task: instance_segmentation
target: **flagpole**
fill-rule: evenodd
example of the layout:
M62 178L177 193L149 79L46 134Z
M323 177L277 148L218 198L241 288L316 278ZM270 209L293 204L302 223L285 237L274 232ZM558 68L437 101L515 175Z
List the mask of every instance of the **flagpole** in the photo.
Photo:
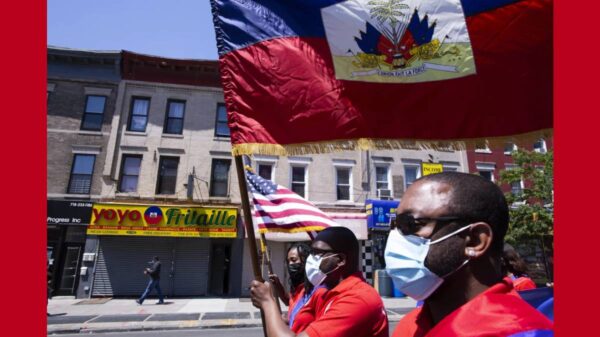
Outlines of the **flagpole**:
M271 262L270 253L267 246L266 237L264 233L261 233L261 239L263 243L265 251L265 255L264 255L266 260L268 272L270 274L274 274L274 273ZM277 305L280 314L282 313L281 306L280 307L279 297L277 293L274 288L272 288L274 296L276 300Z
M240 192L240 196L241 200L245 226L250 250L250 255L252 262L254 277L256 281L264 282L258 260L258 253L250 206L246 181L242 156L234 156ZM263 309L261 308L260 310L264 336L267 337L265 318Z
M243 164L241 156L234 156L238 178L242 208L246 230L248 237L248 241L250 250L253 269L255 279L261 282L264 282L258 260L258 252L251 212L247 187Z

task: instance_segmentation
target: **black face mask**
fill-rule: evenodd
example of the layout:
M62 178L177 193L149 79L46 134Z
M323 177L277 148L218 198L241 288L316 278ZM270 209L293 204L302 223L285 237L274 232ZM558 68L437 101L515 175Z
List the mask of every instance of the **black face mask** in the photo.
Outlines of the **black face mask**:
M290 276L290 282L292 286L296 286L304 282L304 269L302 263L296 263L292 264L288 264L287 269L288 267L288 272Z

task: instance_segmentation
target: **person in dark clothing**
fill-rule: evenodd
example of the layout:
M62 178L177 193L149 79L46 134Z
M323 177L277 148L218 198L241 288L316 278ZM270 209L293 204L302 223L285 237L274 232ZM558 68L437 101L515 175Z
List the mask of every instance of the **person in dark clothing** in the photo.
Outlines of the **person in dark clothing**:
M150 267L145 268L144 273L145 274L150 276L150 279L146 288L140 298L135 301L141 305L149 294L155 288L157 293L159 297L159 301L155 304L163 304L164 300L160 286L160 278L161 264L158 256L154 256L153 260Z

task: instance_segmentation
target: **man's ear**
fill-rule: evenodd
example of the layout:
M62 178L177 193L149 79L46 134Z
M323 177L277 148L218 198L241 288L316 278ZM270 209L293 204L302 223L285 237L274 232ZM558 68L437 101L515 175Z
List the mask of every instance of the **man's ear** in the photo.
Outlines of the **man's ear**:
M339 260L337 264L338 266L342 266L346 265L347 261L347 257L346 254L342 253L340 253L338 254Z
M465 254L469 259L474 259L479 257L485 254L490 248L492 244L493 237L493 233L490 225L484 222L478 222L472 224L468 236L466 237Z

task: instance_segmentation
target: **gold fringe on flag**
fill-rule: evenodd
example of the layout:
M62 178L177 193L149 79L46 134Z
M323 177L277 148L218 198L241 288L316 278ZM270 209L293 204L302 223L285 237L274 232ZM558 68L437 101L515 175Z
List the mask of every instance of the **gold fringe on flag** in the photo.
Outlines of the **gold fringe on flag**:
M289 156L300 155L330 153L335 152L359 150L392 150L396 149L419 150L457 151L478 148L503 149L506 143L513 143L519 146L522 144L531 144L540 139L546 139L553 136L553 129L545 129L543 130L508 136L464 139L448 140L411 140L389 139L374 139L364 138L348 140L337 140L283 145L277 144L253 143L237 144L232 146L232 153L234 156L258 154L263 155Z

